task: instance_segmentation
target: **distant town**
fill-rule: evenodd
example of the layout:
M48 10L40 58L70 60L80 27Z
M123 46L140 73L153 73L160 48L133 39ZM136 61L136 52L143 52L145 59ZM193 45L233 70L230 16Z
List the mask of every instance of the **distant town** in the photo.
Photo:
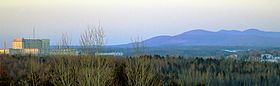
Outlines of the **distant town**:
M78 55L82 52L77 49L67 48L51 48L50 45L50 39L46 39L30 38L14 38L12 42L12 48L8 48L6 47L7 45L5 41L4 44L4 48L0 49L0 54L17 55L36 55L40 56L51 55ZM108 53L95 53L96 55L100 55L117 56L121 56L124 54L120 52L110 52Z
M82 51L78 48L51 48L50 41L50 39L46 39L30 38L14 38L12 42L12 48L8 48L6 47L7 45L5 41L4 44L4 48L0 48L0 54L5 55L34 55L38 56L55 55L75 55L73 56L81 55ZM256 61L267 62L280 62L280 57L276 56L274 56L271 54L264 53L262 54L253 59ZM229 54L224 58L237 59L241 59L245 57L240 56L237 54L235 53L250 51L250 49L247 50L223 50L223 51L228 53L232 53L233 54ZM97 53L96 51L95 55L110 56L122 56L125 54L122 52L101 52ZM218 59L216 56L204 56L201 58L207 58ZM250 61L247 59L245 59L245 61Z

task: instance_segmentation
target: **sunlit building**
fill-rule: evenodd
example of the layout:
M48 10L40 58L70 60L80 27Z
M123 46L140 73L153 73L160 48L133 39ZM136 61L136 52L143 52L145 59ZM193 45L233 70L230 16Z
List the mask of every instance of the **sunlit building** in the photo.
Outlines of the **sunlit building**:
M9 54L9 49L0 49L0 54Z
M17 38L13 40L12 45L11 54L47 54L49 53L50 45L50 40L48 39L43 39L27 38Z
M24 48L23 45L23 38L17 38L13 40L12 44L12 48L15 49L23 49Z

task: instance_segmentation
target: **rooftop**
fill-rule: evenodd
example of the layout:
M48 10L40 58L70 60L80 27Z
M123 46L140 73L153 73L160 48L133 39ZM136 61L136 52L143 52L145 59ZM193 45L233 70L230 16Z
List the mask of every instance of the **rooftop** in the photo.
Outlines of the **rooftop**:
M12 41L15 42L22 42L23 40L23 38L16 38Z

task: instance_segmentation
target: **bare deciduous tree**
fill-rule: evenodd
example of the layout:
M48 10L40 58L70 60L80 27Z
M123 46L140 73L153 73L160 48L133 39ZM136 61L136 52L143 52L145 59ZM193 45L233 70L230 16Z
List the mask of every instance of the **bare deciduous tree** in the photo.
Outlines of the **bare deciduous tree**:
M105 35L104 32L103 27L99 24L97 28L95 28L95 39L96 49L96 53L98 53L102 51L102 47L104 46L104 39Z
M62 47L67 48L65 49L69 49L71 44L72 38L66 33L62 33L61 44L62 42Z
M82 47L82 53L86 55L95 55L95 53L98 53L102 51L102 48L104 44L104 37L105 37L103 28L99 22L99 25L97 27L93 26L89 26L87 30L81 35L80 43ZM100 86L102 83L101 79L102 77L101 72L103 72L99 70L100 68L100 64L101 66L100 61L101 61L100 58L97 57L97 66L94 67L97 67L96 73L97 71L97 76L96 80L97 86ZM90 63L93 64L93 62ZM93 71L92 69L91 71Z
M136 56L140 56L145 54L145 47L144 43L140 37L138 36L137 38L131 39L132 42L132 46L134 51L134 55Z
M82 45L83 54L87 54L88 55L101 52L102 48L104 44L104 36L105 38L103 27L99 24L97 27L93 26L89 26L87 30L81 35L80 42L81 47Z
M62 33L61 37L57 43L58 47L57 45L58 50L61 50L58 52L56 53L65 54L66 51L70 49L70 47L72 39L67 33Z

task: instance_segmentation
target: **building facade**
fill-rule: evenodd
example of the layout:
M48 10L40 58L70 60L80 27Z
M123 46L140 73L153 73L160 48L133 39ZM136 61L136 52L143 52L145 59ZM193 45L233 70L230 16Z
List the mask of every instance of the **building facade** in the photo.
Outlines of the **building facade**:
M17 38L13 40L12 44L12 48L15 49L23 49L24 48L23 45L23 38Z
M9 49L0 49L0 54L9 54Z
M11 55L12 54L40 54L45 55L49 53L50 47L50 40L48 39L43 39L27 38L15 38L12 43Z

